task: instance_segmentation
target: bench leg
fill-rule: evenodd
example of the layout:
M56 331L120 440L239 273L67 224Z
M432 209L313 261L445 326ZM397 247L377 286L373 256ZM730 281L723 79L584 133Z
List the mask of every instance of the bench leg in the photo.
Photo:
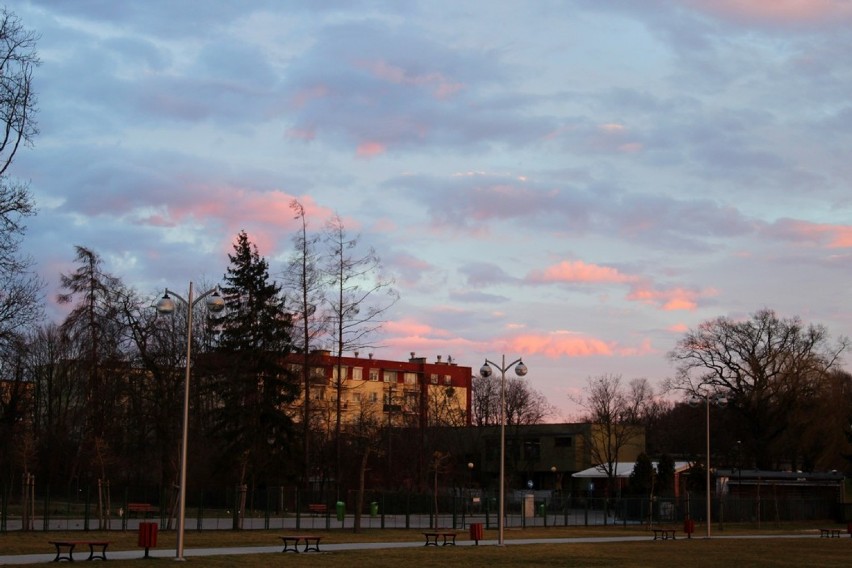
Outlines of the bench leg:
M101 545L89 544L90 552L88 559L90 561L95 559L106 560L105 552L108 545ZM101 546L100 554L95 554L95 549L94 551L95 546Z
M65 560L73 562L73 551L76 545L72 544L68 545L55 544L57 552L56 556L52 562L58 562L62 560ZM62 555L64 547L68 548L66 556Z

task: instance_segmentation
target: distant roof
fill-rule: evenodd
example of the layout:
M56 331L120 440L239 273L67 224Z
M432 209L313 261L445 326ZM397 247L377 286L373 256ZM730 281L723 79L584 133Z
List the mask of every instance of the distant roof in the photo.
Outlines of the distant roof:
M572 474L572 477L579 478L606 478L607 476L605 467L602 465L598 465L591 468ZM615 462L615 477L622 478L629 478L633 471L636 462ZM675 472L679 472L684 471L689 468L691 462L683 461L675 461ZM652 462L653 467L656 469L658 462Z

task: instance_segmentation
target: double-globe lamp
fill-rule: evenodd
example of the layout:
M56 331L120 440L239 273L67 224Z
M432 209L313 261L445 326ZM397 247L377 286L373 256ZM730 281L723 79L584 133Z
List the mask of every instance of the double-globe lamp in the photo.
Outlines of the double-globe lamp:
M184 530L186 507L187 456L190 396L191 355L192 337L192 317L194 305L206 297L206 308L212 312L221 312L225 307L225 301L219 293L217 287L202 294L197 298L193 300L193 283L190 281L188 295L186 299L167 288L163 297L156 303L157 312L164 315L171 315L175 309L175 303L168 294L171 294L187 306L187 322L184 397L180 469L179 494L179 517L177 527L177 533L176 560L184 561Z
M492 374L492 370L490 365L494 365L501 373L500 398L500 449L499 482L498 527L498 545L502 546L504 542L505 494L505 424L506 420L505 381L505 375L507 370L513 365L517 364L514 370L517 377L522 377L526 375L528 371L527 367L520 358L507 365L503 354L501 366L486 359L480 370L480 375L484 378L489 378Z

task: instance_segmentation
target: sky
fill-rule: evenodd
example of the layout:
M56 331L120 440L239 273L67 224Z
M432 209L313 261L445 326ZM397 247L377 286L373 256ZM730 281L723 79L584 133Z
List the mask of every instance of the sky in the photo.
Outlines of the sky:
M33 146L19 151L11 174L29 182L39 213L29 220L25 247L45 281L49 316L60 320L66 307L55 306L60 274L74 272L74 245L89 247L104 259L103 268L146 295L222 279L237 232L245 230L278 279L286 268L297 224L287 204L297 198L307 209L309 229L317 231L335 214L365 247L374 247L400 295L375 343L377 359L448 356L477 372L485 358L501 364L522 357L529 370L525 379L558 410L551 420L570 420L590 377L646 378L656 387L675 372L666 355L687 330L720 316L742 319L763 308L825 326L833 338L852 335L852 2L841 0L454 0L368 1L24 0L6 3L27 28L38 31L41 63L35 74L40 132Z

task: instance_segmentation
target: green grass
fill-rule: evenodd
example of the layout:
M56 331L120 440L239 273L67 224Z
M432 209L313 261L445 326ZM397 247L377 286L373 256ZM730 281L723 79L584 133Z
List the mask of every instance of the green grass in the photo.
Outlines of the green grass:
M187 562L199 566L223 567L236 565L263 568L273 566L311 567L369 566L373 568L427 567L445 568L452 565L500 567L533 566L646 568L680 565L699 567L740 566L756 567L847 566L852 555L852 538L819 539L816 527L792 527L759 531L771 538L731 539L722 537L758 531L727 526L725 531L715 530L713 539L696 538L671 541L652 541L648 532L637 528L566 528L507 530L505 534L508 545L501 548L493 545L391 549L294 554L275 553L233 556L187 557ZM48 540L66 538L111 540L110 550L139 550L139 558L132 560L110 560L109 565L117 568L126 567L164 566L170 559L142 559L142 551L136 545L136 532L107 532L88 532L10 533L0 536L1 554L52 553ZM186 548L209 547L280 546L277 536L284 531L208 531L186 533ZM367 530L358 534L347 531L320 531L323 544L354 542L423 542L422 530ZM580 537L585 536L648 536L647 540L629 542L511 545L514 539ZM157 549L175 548L174 531L159 533ZM809 538L780 538L781 534L804 534ZM485 539L497 539L496 531L486 531ZM699 526L697 537L703 535Z

